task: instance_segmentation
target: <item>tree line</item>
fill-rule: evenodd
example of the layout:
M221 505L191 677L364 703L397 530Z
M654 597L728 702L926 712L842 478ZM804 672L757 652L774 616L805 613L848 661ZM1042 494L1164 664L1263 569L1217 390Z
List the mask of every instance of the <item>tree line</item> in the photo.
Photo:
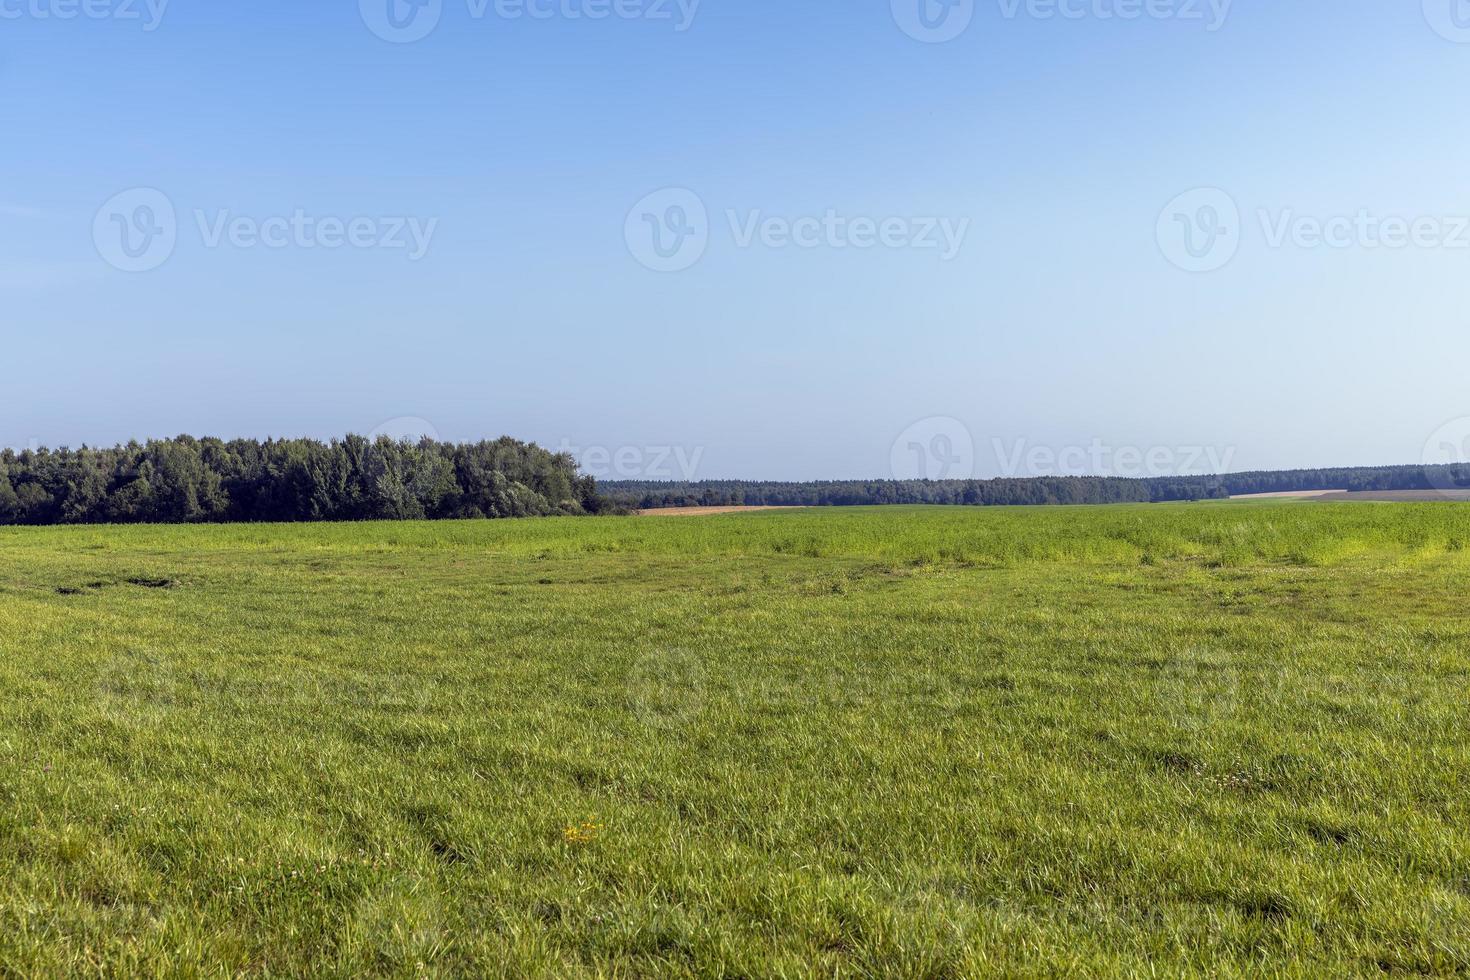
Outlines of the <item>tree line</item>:
M853 506L911 504L975 506L1134 503L1215 498L1227 495L1222 489L1182 479L1150 480L1098 477L1041 477L983 480L825 481L803 482L712 481L685 483L630 481L603 482L599 490L613 504L630 509L713 506Z
M1078 477L1065 476L982 480L949 480L768 482L731 480L691 482L613 481L600 484L602 496L617 506L632 509L709 506L850 506L900 504L928 504L977 506L1136 503L1218 499L1245 494L1325 489L1354 491L1470 488L1470 466L1391 466L1383 467L1303 469L1287 471L1259 471L1219 475L1146 478Z
M574 458L509 438L457 445L425 439L415 442L351 435L328 442L306 439L236 440L198 439L187 436L114 447L0 452L0 524L283 522L518 517L599 513L607 507L592 477L580 475Z
M351 435L328 442L306 439L230 440L182 436L102 449L0 451L0 524L278 522L493 518L620 513L630 510L698 506L842 506L917 504L974 506L1139 503L1216 499L1241 494L1305 490L1423 490L1454 487L1470 489L1470 466L1408 466L1314 469L1140 479L1062 476L965 480L765 482L732 480L695 482L621 481L602 483L580 473L573 457L509 438L460 444L423 440L415 442Z
M1230 474L1218 478L1231 494L1243 494L1313 490L1376 491L1401 490L1470 489L1470 464L1395 466L1303 469L1280 471L1258 471Z

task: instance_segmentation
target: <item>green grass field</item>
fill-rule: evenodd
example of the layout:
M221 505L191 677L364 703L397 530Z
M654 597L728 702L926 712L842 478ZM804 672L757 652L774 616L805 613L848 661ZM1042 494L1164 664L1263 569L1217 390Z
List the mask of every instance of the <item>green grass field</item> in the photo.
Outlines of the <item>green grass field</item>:
M970 976L1067 974L1301 976L1470 973L1470 505L1343 505L1282 502L1070 509L792 511L712 517L317 526L5 529L0 538L0 973L11 975Z

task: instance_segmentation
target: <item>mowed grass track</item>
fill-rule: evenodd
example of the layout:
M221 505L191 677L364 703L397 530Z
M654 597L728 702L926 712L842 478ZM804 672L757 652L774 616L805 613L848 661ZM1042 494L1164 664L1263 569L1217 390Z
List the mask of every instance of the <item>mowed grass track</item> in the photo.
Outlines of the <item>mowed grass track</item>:
M1470 506L1267 503L1066 509L790 511L710 517L339 526L7 529L0 539L0 974L138 974L626 976L1335 975L1470 973Z

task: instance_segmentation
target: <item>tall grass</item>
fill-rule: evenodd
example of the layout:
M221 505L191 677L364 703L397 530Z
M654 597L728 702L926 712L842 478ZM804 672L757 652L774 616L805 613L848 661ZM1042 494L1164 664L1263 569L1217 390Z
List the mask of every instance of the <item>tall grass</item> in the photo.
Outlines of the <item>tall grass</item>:
M1458 553L1470 536L1470 512L1452 504L1404 504L1393 506L1284 503L1271 504L1178 504L1040 508L940 508L900 507L778 511L707 516L696 520L668 517L297 525L231 525L197 528L170 526L0 529L0 543L18 549L33 541L56 542L74 550L111 551L145 548L291 553L466 549L515 557L632 554L652 556L786 556L1009 566L1042 562L1128 563L1142 559L1198 561L1218 565L1260 560L1329 565L1357 554L1401 555L1429 550Z
M1465 505L1214 505L1037 510L889 509L495 523L13 529L0 538L0 972L13 975L765 976L1190 975L1230 976L1455 975L1470 972L1470 634Z

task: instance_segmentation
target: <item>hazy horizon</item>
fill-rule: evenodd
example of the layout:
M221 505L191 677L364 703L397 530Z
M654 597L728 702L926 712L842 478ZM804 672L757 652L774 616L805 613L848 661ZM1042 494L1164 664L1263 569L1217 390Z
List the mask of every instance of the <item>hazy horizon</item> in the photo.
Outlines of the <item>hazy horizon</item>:
M606 483L660 482L674 484L708 482L792 483L893 481L914 479L953 480L1071 476L1140 479L1174 476L1226 476L1251 472L1288 472L1304 470L1411 468L1426 465L1423 460L1342 465L1294 466L1252 471L1221 463L1234 457L1228 449L1223 456L1212 447L1156 447L1153 460L1139 447L1081 446L1057 449L1021 442L1010 445L975 446L972 452L946 453L920 442L926 472L919 473L917 460L909 465L891 460L888 472L846 477L815 476L800 478L704 474L703 447L618 447L542 446L578 457L582 471ZM0 446L13 452L95 449L173 438L271 440L313 439L327 444L350 436L415 441L424 436L445 443L472 443L516 436L510 432L451 438L439 433L421 419L395 419L373 431L340 433L335 435L287 434L220 436L215 434L176 433L172 436L149 436L106 445L94 443L45 445L37 441L21 446Z

